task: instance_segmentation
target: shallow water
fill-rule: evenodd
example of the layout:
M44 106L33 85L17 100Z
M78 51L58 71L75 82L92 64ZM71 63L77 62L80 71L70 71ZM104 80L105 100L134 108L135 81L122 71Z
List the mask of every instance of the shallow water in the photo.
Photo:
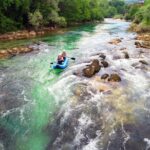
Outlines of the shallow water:
M150 121L150 113L149 109L150 105L150 72L149 65L145 66L137 62L144 59L150 64L149 51L142 49L136 49L134 43L136 34L127 31L130 23L117 20L106 19L104 23L96 25L90 24L79 27L66 32L41 38L43 42L37 47L41 50L24 55L19 56L6 60L0 62L0 125L0 149L11 150L42 150L46 149L51 150L117 150L123 149L132 150L140 150L149 149L150 129L149 125ZM86 60L91 60L99 57L96 53L104 53L110 65L107 69L102 69L96 76L91 79L87 79L83 77L75 76L73 73L87 64ZM54 62L56 57L62 50L66 50L70 57L75 57L76 61L70 60L69 67L63 71L50 69L50 62ZM100 76L104 73L118 73L122 79L122 83L107 83L100 80ZM116 46L107 43L115 38L121 38L122 42ZM130 56L130 59L124 59L121 49L125 47ZM108 91L106 92L99 92L99 89L104 86ZM122 57L119 59L113 59L117 56ZM140 53L141 50L145 53Z

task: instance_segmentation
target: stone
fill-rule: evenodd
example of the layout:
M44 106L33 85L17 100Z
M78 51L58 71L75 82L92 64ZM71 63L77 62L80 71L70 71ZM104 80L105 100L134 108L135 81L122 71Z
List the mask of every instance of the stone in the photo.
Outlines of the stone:
M124 57L127 59L129 59L129 55L128 52L122 52L124 53Z
M140 60L139 62L145 65L149 65L148 64L145 60Z
M22 53L27 53L33 51L34 49L30 47L15 47L13 48L4 50L0 50L0 59L5 58L12 57Z
M136 48L145 48L150 49L150 42L149 41L145 41L141 42L137 41L135 42Z
M141 43L138 41L135 42L136 48L141 48Z
M108 78L109 76L109 74L103 74L101 77L101 79L105 79L104 80Z
M83 69L83 74L85 77L89 77L89 78L93 76L95 71L95 67L93 66L88 66L87 68Z
M96 59L94 60L93 60L91 65L95 68L94 74L95 73L99 72L99 71L101 67L98 60Z
M113 60L116 60L121 59L121 56L117 55L115 55L114 57L113 55Z
M36 32L34 31L30 31L29 34L30 36L35 37L36 36Z
M115 39L111 41L110 40L109 44L117 45L121 42L123 41L120 39Z
M99 57L103 59L104 61L106 57L104 54L100 54Z
M109 78L108 77L108 81L115 82L120 82L121 81L121 77L117 74L111 74Z
M91 77L97 73L98 72L100 72L98 71L102 68L101 67L98 60L96 59L92 61L92 63L85 68L84 68L82 72L83 72L83 76L91 78L89 77Z
M126 50L125 46L124 48L121 48L120 51Z
M150 41L143 41L142 44L142 48L145 48L150 49Z
M0 59L6 58L10 56L10 55L7 50L0 50Z
M101 61L101 63L105 69L106 68L109 66L108 62L104 61Z

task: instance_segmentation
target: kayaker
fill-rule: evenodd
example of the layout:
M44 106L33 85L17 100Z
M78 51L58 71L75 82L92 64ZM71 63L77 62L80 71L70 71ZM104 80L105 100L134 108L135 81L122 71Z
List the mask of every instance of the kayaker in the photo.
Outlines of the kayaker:
M62 54L59 54L57 59L57 63L59 64L63 64L61 63L64 62L66 58L66 52L64 51L63 50Z
M57 62L58 64L62 64L64 62L64 58L62 54L60 54L59 56L58 54Z
M63 57L65 61L66 57L67 56L65 51L62 52L62 57Z

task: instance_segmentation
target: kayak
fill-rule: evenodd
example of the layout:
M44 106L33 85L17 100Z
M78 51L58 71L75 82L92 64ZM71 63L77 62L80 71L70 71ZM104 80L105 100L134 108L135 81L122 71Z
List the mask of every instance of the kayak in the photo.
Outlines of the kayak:
M67 58L65 58L64 62L61 63L63 64L56 64L58 63L53 64L51 68L54 69L65 69L68 65L69 59Z

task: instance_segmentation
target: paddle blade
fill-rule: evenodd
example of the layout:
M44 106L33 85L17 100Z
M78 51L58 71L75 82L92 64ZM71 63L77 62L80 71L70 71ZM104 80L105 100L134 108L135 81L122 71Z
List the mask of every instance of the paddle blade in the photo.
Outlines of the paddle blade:
M76 58L72 57L69 59L76 60Z

